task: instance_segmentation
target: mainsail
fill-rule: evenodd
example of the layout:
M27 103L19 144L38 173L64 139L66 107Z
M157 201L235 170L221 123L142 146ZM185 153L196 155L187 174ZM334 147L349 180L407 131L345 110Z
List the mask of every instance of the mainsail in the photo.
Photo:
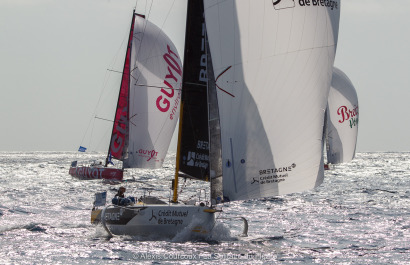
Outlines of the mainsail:
M182 110L180 122L180 128L179 143L177 153L177 171L175 183L178 183L177 175L205 181L211 181L211 195L212 205L221 202L222 194L221 144L220 139L220 130L218 104L217 100L211 56L210 56L205 24L203 0L188 0L185 47L182 102ZM174 201L177 201L177 190L175 185L174 190Z
M122 75L122 77L117 105L114 120L109 147L109 149L106 161L106 167L108 163L108 159L110 155L115 158L119 160L123 160L124 156L124 151L127 147L128 132L129 108L129 99L130 77L130 71L131 51L133 34L134 30L135 20L135 14L133 11L133 16L131 21L131 25L127 47Z
M326 119L327 117L327 162L334 164L343 163L351 161L355 155L356 145L358 130L359 110L357 94L355 89L352 83L345 73L343 73L339 68L334 68L333 73L330 91L329 93Z
M180 129L181 129L179 143L179 169L182 176L209 181L209 145L207 95L207 83L208 79L207 72L207 64L205 40L206 34L205 23L203 13L203 5L202 0L198 0L192 1L188 1L185 44L183 83L182 104L183 108Z
M161 166L166 155L179 115L182 75L182 65L175 46L162 30L141 16L135 16L135 28L131 27L130 37L123 74L123 78L109 152L116 158L123 161L124 168L157 168Z
M331 79L337 41L340 10L340 1L332 1L332 6L327 6L321 2L316 5L302 5L303 1L284 0L280 1L262 1L204 0L206 25L216 83L221 129L223 179L223 192L225 201L240 200L273 196L306 190L320 185L323 180L322 142L324 115Z

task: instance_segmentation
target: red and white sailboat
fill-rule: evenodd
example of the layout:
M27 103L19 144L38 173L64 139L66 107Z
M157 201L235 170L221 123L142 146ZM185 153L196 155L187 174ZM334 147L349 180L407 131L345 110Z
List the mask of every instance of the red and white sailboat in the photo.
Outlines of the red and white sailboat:
M121 181L123 178L123 168L119 168L104 166L96 161L93 162L89 165L77 165L77 161L73 161L71 165L69 170L69 174L74 177L81 179L98 179L117 180Z
M69 171L70 175L82 179L99 179L122 180L124 169L131 168L148 168L152 169L162 167L179 115L179 109L181 94L182 72L182 64L174 44L158 29L154 29L155 34L144 34L144 42L142 42L141 32L134 32L134 22L139 19L144 20L143 16L134 14L132 19L119 94L107 156L104 163L100 163L88 166L78 166L76 160L72 164ZM111 158L120 161L121 168L115 168L110 165ZM162 42L155 41L162 36ZM149 38L154 38L150 43Z

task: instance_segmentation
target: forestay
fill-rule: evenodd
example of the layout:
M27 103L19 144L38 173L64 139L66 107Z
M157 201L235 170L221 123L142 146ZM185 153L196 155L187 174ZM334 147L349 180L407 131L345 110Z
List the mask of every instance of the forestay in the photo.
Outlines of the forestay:
M329 163L335 164L349 162L354 158L355 154L358 129L359 111L357 93L352 83L345 73L340 70L341 69L334 68L330 91L328 99L327 120L327 159Z
M221 129L223 176L223 191L225 201L265 197L301 191L318 186L323 180L322 140L324 116L330 84L338 34L340 7L340 1L302 1L283 0L279 1L266 0L262 1L205 0L205 15L213 66L217 89Z

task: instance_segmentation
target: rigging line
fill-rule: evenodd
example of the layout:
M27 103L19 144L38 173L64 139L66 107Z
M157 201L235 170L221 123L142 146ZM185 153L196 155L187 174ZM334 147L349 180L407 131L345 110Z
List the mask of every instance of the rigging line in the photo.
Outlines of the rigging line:
M135 86L147 87L150 88L148 87L155 88L167 89L171 90L182 91L182 89L174 88L165 87L159 86L148 85L142 84L135 84Z
M133 115L128 119L129 123L130 123L136 127L138 126L132 122L131 119L139 114L137 114L137 113Z
M142 38L141 36L140 44L142 43L145 35L146 28L148 23L146 22L150 19L149 18L151 11L153 3L153 1L151 1L151 4L148 13L145 11L146 16L145 14L144 18L145 22L144 26L142 30L142 32L136 32L138 33L137 34L142 33ZM140 52L142 45L139 45L138 48L136 55L137 60L138 60ZM147 9L147 3L145 6L145 9L146 11ZM130 73L131 74L135 69L132 69ZM136 33L134 29L133 35L136 34Z
M136 86L140 86L149 87L165 89L176 90L183 90L181 89L176 88L172 88L161 86L156 86L140 84L135 84ZM110 69L106 69L109 71L118 73L123 74L123 72L121 71L114 70ZM137 78L132 75L130 75L133 79L138 80ZM196 85L200 85L202 84L198 84Z
M101 91L99 95L98 100L96 104L93 113L95 116L97 112L97 109L101 103L102 98L107 88L108 81L110 77L110 75L106 73L102 82L101 89ZM88 145L91 149L91 140L93 135L94 127L94 123L92 115L91 117L86 130L83 136L81 143L82 146L85 141L86 137L91 125L91 132L90 139L88 143ZM111 65L115 65L115 63L117 60L119 56L119 54L124 43L125 39L123 39L123 40L113 59L111 63ZM112 71L113 70L107 69L108 71Z
M166 22L175 3L175 0L172 3L171 7L168 10L168 12L160 28L160 30L155 37L155 40L156 42L161 34L162 30L163 29ZM151 5L148 14L146 17L147 21L149 20L149 15L150 15L153 3L153 1L152 0ZM143 30L143 36L141 40L141 44L143 40L143 38L146 30L147 22ZM138 59L139 55L141 46L140 46L136 56ZM148 53L151 54L153 47L152 47L150 52ZM133 68L131 72L135 70ZM143 68L145 67L143 66L142 66Z
M184 178L184 184L181 188L179 192L179 195L181 195L183 191L186 187L187 183L187 178Z
M106 69L109 71L123 74L123 71L119 71L111 69Z
M125 72L116 70L110 69L106 69L109 71L117 73L124 74L124 73ZM130 78L131 76L134 80L138 81L136 80L139 80L130 73ZM130 71L131 72L137 68L139 67L137 65L135 68Z
M99 142L97 143L96 148L96 149L104 144L101 143L105 142L103 143L106 144L106 139L108 134L112 132L109 130L108 131L106 130L104 134L101 138Z
M153 86L141 84L135 84L135 86L137 86L152 87L165 89L178 90L183 90L181 89L173 88L165 87L157 86ZM124 72L115 70L109 69L106 70L118 73L123 74L123 73ZM134 80L138 81L138 79L132 75L130 73L130 78L131 76ZM137 67L133 69L139 68Z
M124 72L122 71L115 70L111 69L107 69L107 71L109 71L117 73L124 74ZM135 77L130 73L130 77L131 77L135 80L139 80ZM138 66L136 67L129 72L131 72L137 68L138 68Z
M205 87L208 85L197 83L190 82L186 82L184 83L190 85L201 86Z
M106 121L113 122L115 121L103 118L96 116L93 118L102 120Z

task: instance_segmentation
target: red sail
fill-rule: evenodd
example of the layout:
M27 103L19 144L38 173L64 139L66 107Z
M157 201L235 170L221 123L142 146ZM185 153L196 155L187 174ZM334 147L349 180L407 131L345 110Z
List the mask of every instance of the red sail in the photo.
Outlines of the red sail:
M130 66L131 52L132 38L134 29L135 13L133 15L130 31L127 49L123 71L121 84L118 101L111 138L110 144L109 151L113 157L120 160L123 158L124 148L126 148L128 136L129 112L129 100L130 74Z

